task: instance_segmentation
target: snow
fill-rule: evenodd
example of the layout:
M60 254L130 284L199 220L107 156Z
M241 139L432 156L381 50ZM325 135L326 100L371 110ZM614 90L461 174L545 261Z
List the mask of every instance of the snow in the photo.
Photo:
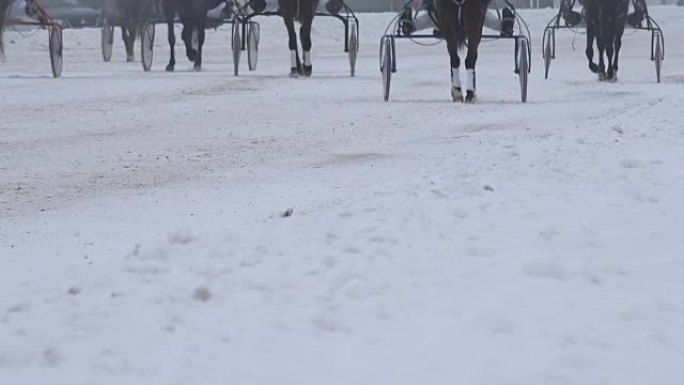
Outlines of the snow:
M139 63L128 64L118 38L112 63L101 63L98 30L65 30L64 77L51 79L45 31L23 37L10 30L6 37L6 62L0 65L0 257L0 384L416 384L680 384L684 348L684 257L682 192L684 185L683 64L683 8L652 7L651 13L664 29L667 44L662 84L656 84L647 32L630 33L625 36L618 84L599 83L587 69L582 36L558 32L558 50L548 80L544 80L539 42L552 10L522 11L533 32L533 63L528 104L521 104L510 41L483 44L478 65L478 104L450 104L448 61L444 45L428 48L401 41L398 46L399 63L390 103L383 102L377 55L380 36L392 14L360 14L362 42L357 77L350 79L338 21L319 18L314 24L313 78L290 80L286 40L281 20L263 17L259 69L233 76L227 29L208 33L203 72L191 72L191 63L180 60L175 74L164 73L167 56L164 27L158 27L153 72L144 73Z

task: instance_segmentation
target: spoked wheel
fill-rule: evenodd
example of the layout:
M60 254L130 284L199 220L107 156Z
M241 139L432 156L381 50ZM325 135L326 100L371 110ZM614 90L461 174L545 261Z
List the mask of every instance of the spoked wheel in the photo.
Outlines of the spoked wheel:
M101 46L103 58L105 62L109 62L111 60L113 47L114 30L114 26L109 24L108 20L104 18L103 23L101 30Z
M351 76L352 77L356 76L355 75L357 56L359 45L356 27L352 25L351 30L351 34L350 34L348 51L350 64Z
M659 84L661 81L661 72L662 62L664 59L664 53L662 41L662 37L660 34L656 34L655 39L655 43L654 58L657 80Z
M256 70L257 66L258 58L258 48L260 37L260 25L255 22L250 22L248 26L247 37L247 49L249 70L252 71Z
M545 79L548 79L549 70L550 68L552 58L553 60L552 44L552 40L554 37L554 32L550 31L547 31L545 37L545 42L543 54L544 58L545 70Z
M234 65L234 75L237 76L239 75L239 69L241 50L241 42L240 31L241 23L237 21L233 22L232 35L232 53Z
M528 85L529 65L529 58L528 41L524 37L519 40L520 44L518 71L519 80L520 82L521 100L524 104L527 100Z
M62 72L63 58L63 49L62 31L61 27L57 26L50 26L48 30L49 32L49 50L51 65L52 73L55 78L60 77Z
M155 25L148 22L146 22L141 25L141 55L143 67L145 71L149 71L151 69L153 61L153 47L155 39Z
M383 81L383 95L385 101L389 101L390 96L392 72L394 67L392 51L393 49L393 37L389 36L385 36L382 40L381 45L381 69Z

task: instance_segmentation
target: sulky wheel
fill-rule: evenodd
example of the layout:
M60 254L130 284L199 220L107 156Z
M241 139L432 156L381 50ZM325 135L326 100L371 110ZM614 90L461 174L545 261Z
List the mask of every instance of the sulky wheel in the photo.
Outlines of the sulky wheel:
M381 69L383 81L383 96L385 101L389 101L390 96L391 84L391 79L394 66L392 50L393 50L393 36L385 36L381 42Z
M357 56L359 48L359 44L358 40L357 29L353 26L352 26L349 40L348 55L349 53L350 69L351 77L354 77L356 68Z
M518 66L518 73L520 84L521 100L524 104L527 100L528 87L529 63L529 50L528 43L527 39L523 38L520 41L520 48Z
M662 40L662 36L657 33L655 42L654 59L655 67L656 71L657 81L659 84L661 81L661 74L662 62L664 59L664 54Z
M143 69L148 72L151 69L153 61L153 49L155 38L155 25L152 23L146 22L142 24L140 29L141 33L141 54Z
M109 24L108 20L104 18L103 23L101 30L101 46L103 58L105 62L109 62L111 60L113 47L114 30L114 26Z
M248 24L247 35L247 50L249 70L251 71L255 71L257 67L258 59L258 49L260 38L260 25L255 22L251 22Z
M48 28L49 36L49 50L52 73L55 78L60 77L62 72L63 58L63 48L62 31L61 27L52 25Z
M549 69L550 69L551 61L553 58L552 43L552 39L554 39L554 32L548 30L545 34L545 39L543 55L544 59L545 69L545 79L548 79Z
M239 68L241 52L241 44L240 29L241 25L238 21L234 21L232 29L232 52L234 67L234 76L239 76Z

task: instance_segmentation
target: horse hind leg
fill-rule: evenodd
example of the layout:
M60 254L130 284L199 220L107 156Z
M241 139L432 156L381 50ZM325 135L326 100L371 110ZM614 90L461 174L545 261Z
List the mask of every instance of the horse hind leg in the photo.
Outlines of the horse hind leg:
M302 67L298 51L297 36L295 30L294 20L295 14L295 1L289 1L280 0L280 6L283 20L287 30L289 38L288 44L289 46L291 58L291 68L290 77L298 77L302 72Z
M198 40L197 53L195 58L194 69L195 71L199 71L201 70L202 62L202 50L205 39L205 32L204 23L201 24L198 30Z
M474 15L479 12L479 8L473 6L471 14L471 18L464 19L464 27L466 31L468 39L467 54L465 59L466 75L466 90L465 103L471 103L476 101L476 72L475 70L478 57L478 51L482 33L483 23L483 18L478 19Z
M593 48L594 41L596 37L596 33L595 29L594 24L590 21L587 25L586 29L587 43L585 52L589 63L589 68L592 73L599 73L599 68L597 64L593 62L594 51Z
M189 61L194 62L196 61L197 51L194 46L193 42L195 33L198 33L194 24L195 23L185 22L184 21L181 37L185 44L186 48L186 55Z

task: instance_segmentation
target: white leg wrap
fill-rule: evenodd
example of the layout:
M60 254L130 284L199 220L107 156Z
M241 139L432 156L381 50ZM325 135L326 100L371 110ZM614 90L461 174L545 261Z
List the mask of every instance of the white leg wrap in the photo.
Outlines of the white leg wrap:
M466 90L469 91L473 91L474 93L476 86L476 77L474 69L466 69Z
M304 65L309 66L311 66L311 55L310 51L304 51L303 56Z
M459 68L452 68L452 86L455 88L461 88L460 72Z
M297 53L295 50L291 50L291 68L297 68Z

